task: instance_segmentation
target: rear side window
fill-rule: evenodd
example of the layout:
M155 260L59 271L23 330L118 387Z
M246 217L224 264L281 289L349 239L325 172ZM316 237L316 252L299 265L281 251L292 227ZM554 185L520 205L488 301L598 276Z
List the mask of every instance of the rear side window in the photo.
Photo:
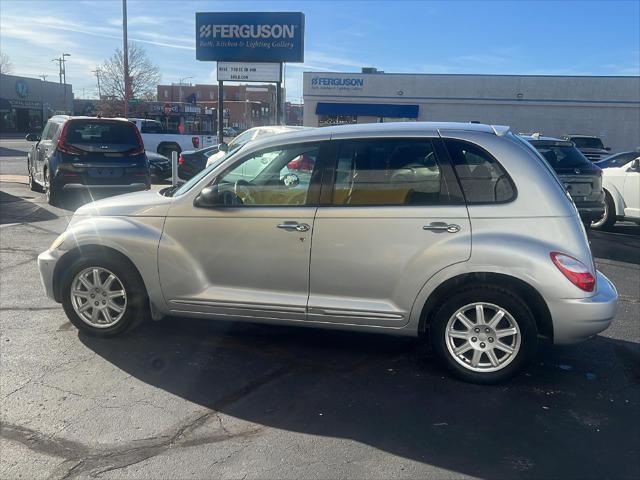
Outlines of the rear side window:
M69 144L82 146L95 144L106 145L118 145L127 146L131 148L138 146L139 142L135 125L128 122L106 122L84 121L71 121L66 129L65 142Z
M448 139L445 143L455 171L461 185L467 203L503 203L515 199L515 189L511 180L496 159L483 149L473 144L464 141Z
M145 133L154 134L163 133L163 129L161 124L157 122L151 121L143 121L142 124L141 129L141 133Z
M374 139L370 140L349 140L341 141L338 148L338 154L333 193L332 204L344 206L389 205L431 205L449 202L449 196L446 182L435 152L433 143L427 139Z

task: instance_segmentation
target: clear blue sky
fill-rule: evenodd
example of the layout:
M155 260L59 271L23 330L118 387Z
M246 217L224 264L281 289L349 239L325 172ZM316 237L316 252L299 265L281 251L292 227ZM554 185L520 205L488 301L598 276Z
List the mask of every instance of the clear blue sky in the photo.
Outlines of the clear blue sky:
M414 1L241 1L129 0L129 38L144 46L152 60L160 66L163 83L177 82L182 77L193 76L190 82L209 83L215 81L214 64L195 61L195 11L303 11L306 16L306 36L305 63L287 65L286 85L288 99L297 100L302 96L302 71L358 71L363 66L374 66L389 72L602 75L640 75L640 0L618 1L452 1L448 2ZM71 54L67 68L67 80L73 84L76 97L96 95L96 83L91 71L121 45L121 0L51 0L47 1L0 0L0 48L11 57L14 74L32 76L47 74L49 80L57 81L57 65L50 60L64 52Z

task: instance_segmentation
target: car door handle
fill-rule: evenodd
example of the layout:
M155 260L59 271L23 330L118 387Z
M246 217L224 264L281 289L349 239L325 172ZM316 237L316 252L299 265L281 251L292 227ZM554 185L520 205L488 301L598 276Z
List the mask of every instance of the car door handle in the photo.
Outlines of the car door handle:
M310 229L310 225L303 223L292 222L288 223L282 223L277 225L277 229L278 228L290 231L306 232Z
M428 225L423 226L423 230L434 231L445 231L449 233L456 233L460 231L460 226L456 224L448 224L444 222L433 222Z

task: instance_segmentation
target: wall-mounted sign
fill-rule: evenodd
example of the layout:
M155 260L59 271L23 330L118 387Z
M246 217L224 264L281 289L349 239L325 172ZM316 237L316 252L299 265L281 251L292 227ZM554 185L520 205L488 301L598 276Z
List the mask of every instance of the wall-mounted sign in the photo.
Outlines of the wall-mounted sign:
M15 83L15 91L18 96L22 98L24 98L28 96L29 91L29 87L27 82L23 80L17 80Z
M203 61L248 62L304 62L304 14L299 12L196 12L196 59Z
M217 62L217 77L218 81L232 81L255 82L281 82L281 65L278 63L264 63L224 62Z

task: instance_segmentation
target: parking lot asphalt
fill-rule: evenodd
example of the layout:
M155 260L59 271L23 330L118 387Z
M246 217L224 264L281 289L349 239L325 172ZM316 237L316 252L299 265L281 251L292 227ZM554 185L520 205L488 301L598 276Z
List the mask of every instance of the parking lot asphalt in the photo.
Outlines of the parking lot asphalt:
M66 226L72 212L48 206L42 194L31 192L26 184L24 154L27 142L1 139L0 149L0 478L468 478L640 478L640 225L621 224L612 232L589 232L597 266L615 283L621 298L615 323L598 337L573 347L542 347L534 363L522 374L506 384L488 387L462 383L450 377L427 355L417 340L333 331L178 318L147 323L122 338L98 339L82 335L68 322L60 306L43 295L35 259Z

